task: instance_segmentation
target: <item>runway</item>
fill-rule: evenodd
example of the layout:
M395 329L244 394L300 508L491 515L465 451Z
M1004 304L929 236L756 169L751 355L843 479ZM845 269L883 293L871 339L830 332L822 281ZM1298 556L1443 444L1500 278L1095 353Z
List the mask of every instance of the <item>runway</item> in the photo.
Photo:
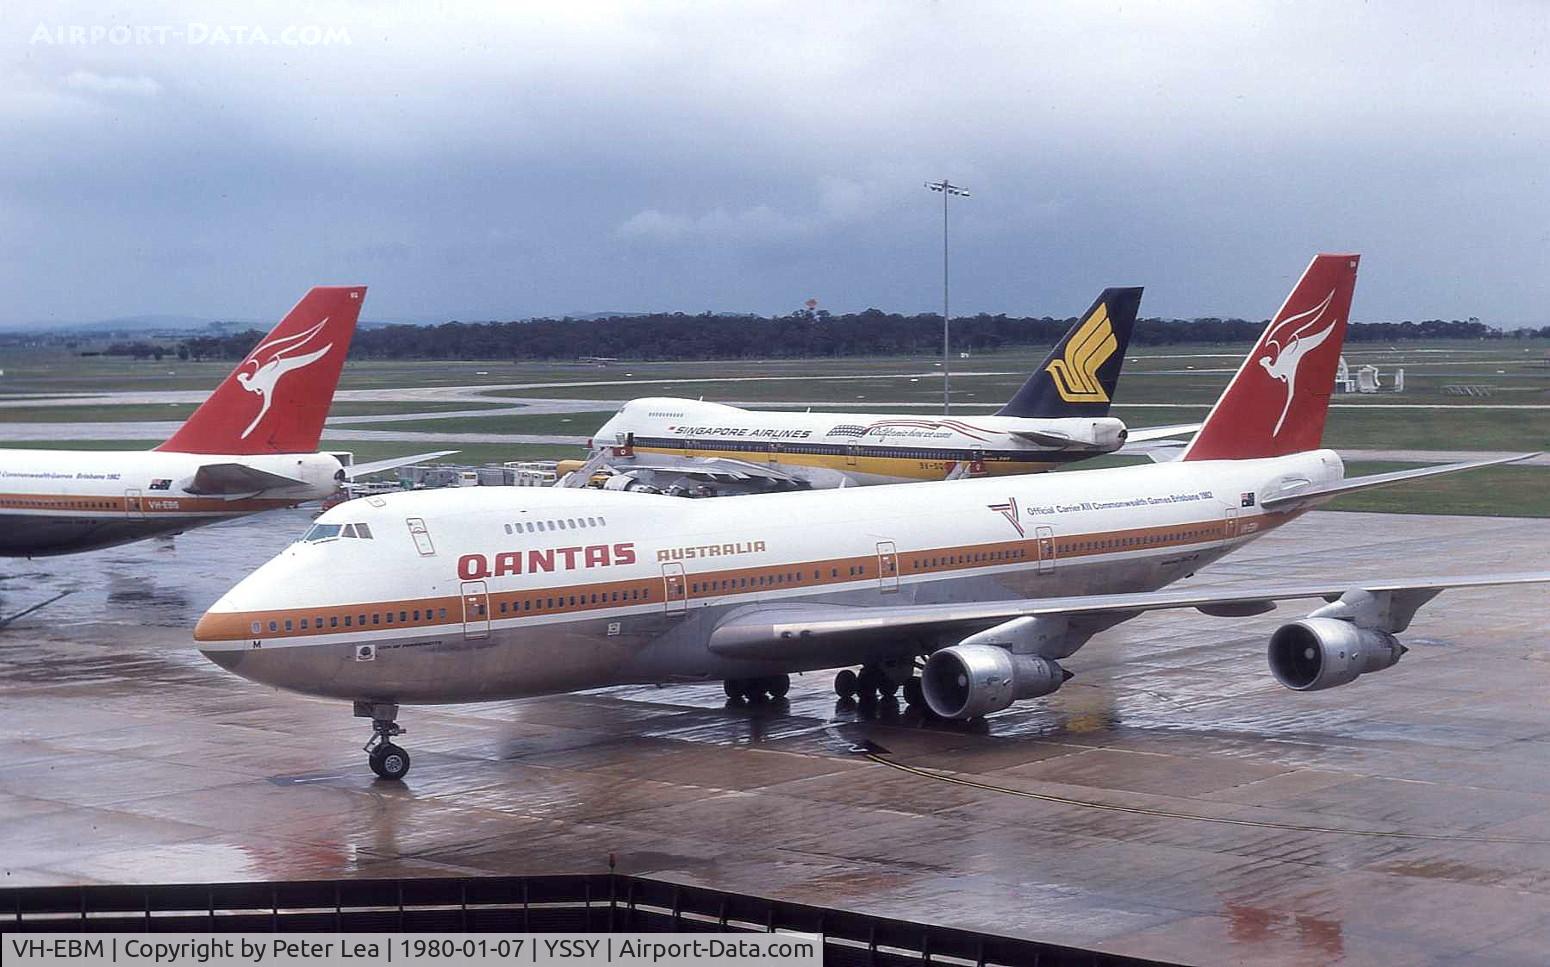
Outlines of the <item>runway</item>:
M309 515L290 511L88 556L4 564L0 610L9 613L67 586L78 592L0 634L0 867L6 884L603 871L612 852L624 872L1138 955L1197 963L1540 964L1550 943L1550 647L1543 587L1451 592L1425 607L1404 640L1413 650L1398 667L1324 693L1292 694L1270 681L1263 654L1268 632L1300 608L1249 619L1154 613L1105 633L1065 663L1077 676L1058 694L992 717L982 730L929 725L888 703L871 715L834 700L825 674L797 678L788 701L766 707L728 706L717 684L620 688L519 702L403 711L414 768L402 787L374 782L359 749L369 731L341 705L281 694L226 675L192 651L186 629L226 586L302 530ZM1200 574L1192 585L1550 569L1550 520L1315 513Z

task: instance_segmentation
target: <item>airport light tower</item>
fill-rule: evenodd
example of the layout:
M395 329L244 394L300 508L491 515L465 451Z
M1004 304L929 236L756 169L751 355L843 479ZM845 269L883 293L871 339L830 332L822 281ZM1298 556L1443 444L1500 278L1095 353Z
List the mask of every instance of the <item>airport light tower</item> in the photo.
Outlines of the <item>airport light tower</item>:
M943 380L944 415L950 413L950 367L949 280L948 213L949 200L953 197L970 197L970 192L960 186L955 186L945 178L939 182L925 183L924 188L942 194L943 204Z

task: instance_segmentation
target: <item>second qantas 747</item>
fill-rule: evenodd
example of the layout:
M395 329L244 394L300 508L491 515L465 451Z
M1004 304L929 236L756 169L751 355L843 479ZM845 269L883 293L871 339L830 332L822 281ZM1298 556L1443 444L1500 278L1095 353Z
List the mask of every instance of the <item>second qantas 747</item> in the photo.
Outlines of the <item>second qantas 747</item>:
M102 548L330 496L342 481L447 453L424 454L351 466L317 448L365 295L365 286L320 286L312 288L167 441L150 451L52 450L0 449L0 556L57 555Z
M972 719L1057 690L1070 675L1060 664L1102 630L1155 609L1192 608L1223 616L1259 614L1283 599L1325 599L1315 611L1274 631L1267 648L1271 672L1288 689L1321 690L1394 665L1405 651L1398 639L1420 606L1448 587L1546 581L1550 574L1342 580L1209 591L1165 588L1339 494L1497 462L1485 461L1347 478L1339 456L1319 446L1357 274L1354 254L1317 256L1222 394L1180 461L1054 474L761 495L709 501L583 489L422 491L355 500L332 509L300 540L231 589L201 619L194 635L208 658L247 679L351 702L374 723L368 763L379 776L396 780L409 769L409 754L396 743L399 705L485 701L628 683L722 680L736 696L784 695L791 672L839 668L837 690L905 691L944 718Z

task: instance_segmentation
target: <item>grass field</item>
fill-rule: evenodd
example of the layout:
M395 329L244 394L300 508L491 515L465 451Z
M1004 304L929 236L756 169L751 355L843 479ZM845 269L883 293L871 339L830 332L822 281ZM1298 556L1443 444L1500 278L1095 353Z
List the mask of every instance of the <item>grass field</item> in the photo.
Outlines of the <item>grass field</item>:
M625 362L605 368L571 363L512 363L453 361L351 362L340 385L345 389L414 390L433 399L335 403L331 416L418 414L414 418L369 424L368 429L391 432L469 432L590 436L613 412L606 408L561 414L505 414L441 419L420 414L510 406L519 397L620 401L648 395L746 402L756 406L885 411L904 403L904 412L932 413L940 402L939 360L932 356L687 362ZM1550 369L1544 340L1348 346L1346 356L1353 366L1372 361L1389 381L1396 366L1406 371L1405 394L1336 395L1325 444L1348 449L1550 450ZM38 437L49 437L53 427L76 422L181 421L195 408L191 403L5 406L5 397L208 390L230 371L231 364L68 356L60 351L6 350L0 382L0 423L36 423ZM1246 347L1179 346L1139 348L1131 355L1116 397L1115 413L1136 427L1199 421L1235 370ZM1509 466L1342 499L1334 507L1401 512L1546 515L1550 470ZM955 411L966 415L991 411L1012 394L1044 352L1040 348L954 359ZM572 447L480 444L465 446L452 462L471 464L507 460L577 457ZM423 441L328 442L330 448L352 450L362 461L446 447ZM160 441L44 441L5 446L146 449ZM1489 397L1450 396L1443 387L1462 384L1483 388ZM1371 465L1356 464L1351 472L1366 472Z
M442 462L472 465L522 460L542 460L583 458L586 451L577 447L498 444L439 445L416 441L330 441L326 434L320 449L332 452L347 451L353 453L357 462L365 462L436 450L457 449L460 453ZM151 450L160 444L159 440L36 440L5 443L7 449Z

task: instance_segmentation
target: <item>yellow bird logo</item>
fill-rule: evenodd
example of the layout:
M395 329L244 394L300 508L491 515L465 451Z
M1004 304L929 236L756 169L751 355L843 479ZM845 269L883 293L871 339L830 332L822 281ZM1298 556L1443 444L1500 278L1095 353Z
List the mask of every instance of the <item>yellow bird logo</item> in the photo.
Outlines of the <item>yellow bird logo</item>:
M1067 402L1076 403L1109 402L1109 397L1097 377L1097 372L1117 350L1118 342L1105 304L1100 303L1096 310L1069 339L1062 357L1051 362L1045 369L1051 376L1060 397Z

